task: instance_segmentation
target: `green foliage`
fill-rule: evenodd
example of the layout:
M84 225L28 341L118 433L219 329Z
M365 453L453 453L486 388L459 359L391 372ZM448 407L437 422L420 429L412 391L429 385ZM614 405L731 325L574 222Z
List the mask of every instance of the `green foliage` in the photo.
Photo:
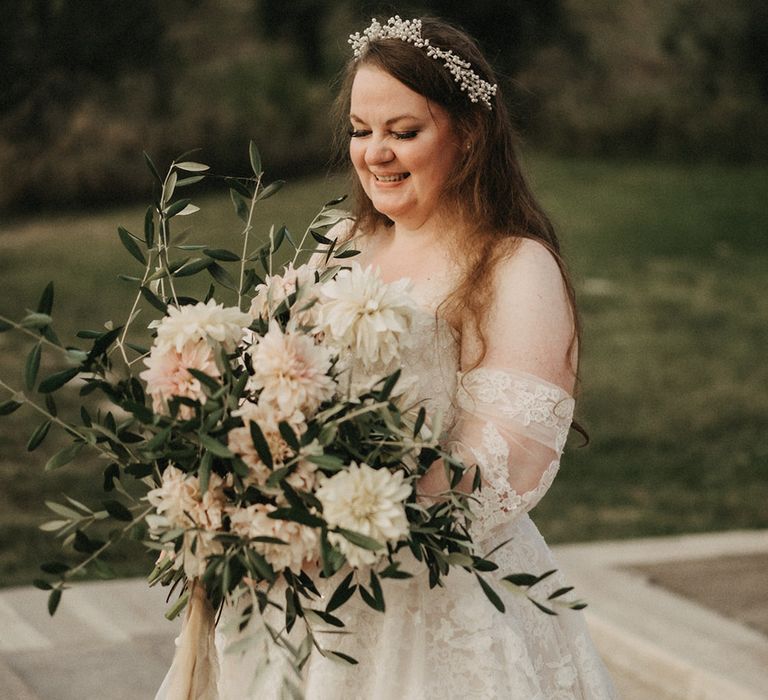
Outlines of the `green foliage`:
M578 416L591 433L591 445L581 450L574 434L556 482L533 516L549 540L566 541L768 526L764 426L768 408L764 388L768 379L755 351L767 343L764 285L768 220L763 202L768 180L766 168L692 167L528 157L536 188L556 218L576 281L584 329L581 391L577 403ZM20 299L32 307L53 273L57 280L57 317L78 328L93 328L129 306L136 288L115 281L115 275L133 261L111 232L124 222L129 230L140 231L145 214L143 207L5 224L0 231L0 277L3 281L0 315L9 316ZM2 585L25 584L37 575L29 550L55 560L61 547L36 529L45 518L40 499L60 499L62 493L81 493L87 503L101 503L104 479L113 484L119 473L83 450L72 465L45 474L31 466L26 448L30 432L40 423L5 391L0 396L0 413L17 410L0 421L3 452L0 462L0 532ZM342 191L342 181L314 181L288 185L294 208L283 214L279 198L267 200L253 225L260 243L267 239L268 223L284 215L287 229L298 230L312 215L316 202ZM194 227L214 232L216 247L237 250L241 228L227 201L194 198L202 207ZM0 377L17 372L19 386L24 382L21 365L40 333L32 327L35 339L4 332L0 337ZM150 562L138 547L109 559L121 576L143 574ZM68 421L76 414L77 386L72 381L55 394L59 415ZM61 433L53 429L34 454L41 465L61 447ZM209 284L192 275L178 292L203 297ZM97 393L88 408L93 421L103 424ZM56 370L46 349L40 364L43 377ZM145 325L155 312L147 303L135 326ZM84 249L91 265L82 267ZM332 461L320 465L331 471Z

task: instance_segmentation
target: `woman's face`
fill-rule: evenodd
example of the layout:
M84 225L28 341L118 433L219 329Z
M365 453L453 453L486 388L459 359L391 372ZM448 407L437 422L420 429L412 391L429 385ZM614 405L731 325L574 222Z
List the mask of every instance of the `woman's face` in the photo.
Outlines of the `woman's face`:
M458 148L450 117L445 109L412 90L389 74L377 68L364 66L357 71L352 87L350 115L351 126L350 157L363 188L377 210L399 224L412 229L419 228L439 214L445 199L446 183L453 172L457 160Z

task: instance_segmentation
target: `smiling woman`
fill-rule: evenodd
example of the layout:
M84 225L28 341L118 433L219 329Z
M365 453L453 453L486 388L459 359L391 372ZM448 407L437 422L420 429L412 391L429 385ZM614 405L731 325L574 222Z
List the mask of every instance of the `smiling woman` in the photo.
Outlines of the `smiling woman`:
M493 558L491 577L501 580L504 572L531 572L551 601L570 591L549 550L528 514L552 484L572 421L578 354L578 333L574 299L552 226L529 190L518 163L510 120L490 66L469 36L439 20L403 20L396 16L350 37L355 56L348 65L338 104L351 163L356 197L353 225L335 229L336 236L353 239L362 265L377 267L383 279L406 285L418 309L399 368L415 404L443 417L443 431L432 426L446 449L472 467L457 484L468 492L477 476L483 489L474 492L470 533L478 553ZM416 700L444 698L524 698L528 700L607 700L614 697L613 687L591 642L580 613L570 610L549 617L506 590L495 606L483 594L469 568L456 565L436 587L424 564L403 551L397 552L411 577L403 581L382 580L387 606L384 616L372 611L362 600L352 596L339 616L353 635L318 634L322 646L359 661L357 666L341 665L321 653L310 653L301 675L302 691L310 700ZM221 654L221 697L278 698L285 665L264 646L257 652ZM439 507L450 487L444 463L438 459L417 484L418 507ZM238 634L219 638L220 647L243 648ZM336 579L319 582L320 595L331 598ZM267 670L254 683L253 672L267 658ZM367 579L359 574L355 583L364 588Z

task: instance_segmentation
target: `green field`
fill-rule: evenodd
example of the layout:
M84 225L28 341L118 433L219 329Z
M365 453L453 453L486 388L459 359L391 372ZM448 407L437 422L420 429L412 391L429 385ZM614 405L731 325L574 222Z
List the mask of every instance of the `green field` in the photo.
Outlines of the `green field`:
M536 521L551 542L768 526L768 394L768 365L764 359L768 336L768 303L764 290L768 265L768 167L687 166L531 157L528 164L535 188L554 217L575 278L585 328L578 415L591 434L591 445L580 449L574 434L555 485L536 511ZM135 272L137 266L118 243L116 225L140 232L144 206L82 214L47 215L0 225L0 314L19 318L25 308L33 308L44 285L53 278L56 284L55 327L64 341L73 342L76 329L98 327L108 319L121 324L134 296L129 284L116 280L117 272ZM53 433L39 450L28 454L25 441L38 421L27 409L0 420L0 585L28 583L40 562L56 554L58 545L36 528L49 514L42 501L68 494L98 504L100 463L72 465L46 475L41 467L63 439ZM261 208L256 231L265 233L272 222L300 231L323 202L346 189L340 179L316 179L291 184ZM225 193L201 198L202 211L192 217L189 242L209 242L218 247L237 247L240 227ZM23 360L30 345L17 334L0 334L0 378L21 388ZM136 544L113 561L119 573L142 573L148 564Z

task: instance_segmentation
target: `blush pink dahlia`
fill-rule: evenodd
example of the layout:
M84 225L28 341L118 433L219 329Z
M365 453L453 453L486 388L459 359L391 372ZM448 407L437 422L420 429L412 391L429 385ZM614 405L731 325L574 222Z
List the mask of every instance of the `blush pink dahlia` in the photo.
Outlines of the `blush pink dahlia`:
M249 389L260 392L259 405L269 404L275 408L277 421L284 420L294 421L312 415L323 401L330 399L335 394L336 384L328 374L331 366L330 352L327 348L316 344L311 337L300 333L283 332L276 321L272 321L267 332L249 351L254 374L249 378Z
M167 401L176 396L194 399L204 403L206 398L199 381L190 374L188 369L196 369L214 377L219 377L220 373L215 363L211 347L202 343L189 343L178 349L174 346L164 345L153 345L150 355L143 360L147 367L139 376L146 382L147 392L152 398L154 411L158 413L167 413ZM193 413L190 407L182 406L181 413L182 418L187 418Z

